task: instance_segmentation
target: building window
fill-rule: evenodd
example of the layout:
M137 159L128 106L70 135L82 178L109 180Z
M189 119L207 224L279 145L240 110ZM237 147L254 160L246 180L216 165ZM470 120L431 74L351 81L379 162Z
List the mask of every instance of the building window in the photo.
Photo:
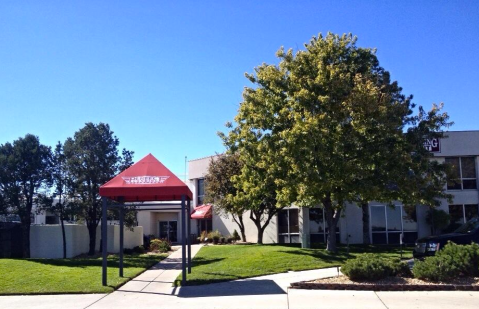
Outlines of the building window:
M373 244L400 244L401 236L405 244L414 243L417 238L417 223L414 219L414 214L408 214L403 208L403 206L397 206L391 207L383 205L370 205L370 235Z
M204 186L204 179L198 179L197 182L197 188L198 192L197 201L197 205L201 205L204 204L205 189Z
M212 226L212 219L210 218L206 219L198 219L198 235L200 235L200 237L203 233L207 234L213 231Z
M452 174L448 176L447 187L448 190L458 190L477 189L476 174L475 157L446 157L445 162L450 165Z
M324 208L310 208L309 211L310 238L310 243L327 243L327 238L329 231L325 219ZM340 240L340 230L338 225L336 228L336 240L339 244Z
M299 209L284 209L279 212L278 217L278 232L279 236L278 243L300 243L299 230Z
M454 205L449 205L450 225L447 229L447 231L452 231L456 229L463 224L473 218L478 217L479 213L479 208L477 204L466 204L464 205L458 204Z

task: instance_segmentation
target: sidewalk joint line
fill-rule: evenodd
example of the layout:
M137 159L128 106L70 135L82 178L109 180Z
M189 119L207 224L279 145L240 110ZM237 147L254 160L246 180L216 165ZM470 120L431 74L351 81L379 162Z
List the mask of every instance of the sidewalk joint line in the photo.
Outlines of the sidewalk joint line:
M386 309L390 309L389 308L379 296L375 290L374 293L378 299L379 299Z
M113 291L110 293L109 293L98 299L92 303L85 307L83 308L85 309L90 307L98 302L108 296L114 292L115 292L115 290Z

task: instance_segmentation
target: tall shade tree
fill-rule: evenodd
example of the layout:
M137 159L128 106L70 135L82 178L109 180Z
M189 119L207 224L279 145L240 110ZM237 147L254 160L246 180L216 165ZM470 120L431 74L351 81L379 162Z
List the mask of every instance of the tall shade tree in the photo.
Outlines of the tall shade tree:
M61 227L63 248L63 258L67 258L67 252L66 247L67 247L64 221L75 216L75 203L72 203L72 196L71 192L72 188L72 182L68 174L66 163L66 158L63 150L63 146L61 142L58 142L52 154L52 166L51 170L52 184L51 194L40 196L38 205L41 210L55 214L59 218Z
M223 154L211 158L207 174L205 177L205 202L214 204L214 212L225 217L231 216L234 221L238 226L240 230L242 241L246 243L245 227L243 219L243 215L246 211L246 207L243 205L235 202L234 198L237 194L238 190L234 185L232 178L240 174L242 166L238 154L233 153L231 154Z
M220 134L225 144L229 149L237 154L242 166L239 174L231 178L233 184L236 189L236 195L229 196L229 200L236 205L242 205L243 209L249 211L249 217L255 225L257 229L257 243L262 244L265 230L272 220L284 207L289 205L283 201L278 201L277 196L279 191L287 192L283 185L286 178L286 165L276 146L277 136L270 134L264 134L259 130L246 125L240 128L238 127L230 131L229 135Z
M48 186L51 180L51 148L41 144L38 137L30 134L25 135L27 136L14 141L13 144L7 143L0 146L0 208L7 209L8 212L19 215L21 221L23 236L23 256L27 258L30 257L30 231L32 208L41 190L44 186Z
M329 231L335 231L345 203L352 202L365 205L372 200L387 202L399 200L409 203L429 201L444 195L440 183L444 168L430 160L431 155L424 150L422 143L426 137L441 137L441 128L448 125L448 116L435 106L428 114L419 107L419 115L413 115L415 105L411 102L413 96L405 96L397 83L390 80L390 74L381 67L373 49L356 47L356 38L350 34L341 36L329 33L325 36L313 37L303 50L294 53L291 49L286 51L282 48L278 51L279 65L264 64L256 68L254 74L245 75L256 87L244 89L242 102L235 120L238 125L228 134L228 140L237 147L246 167L257 166L268 172L257 176L264 181L271 177L274 184L269 190L275 190L277 207L292 203L306 207L323 206ZM329 251L336 251L336 233L329 233L327 247ZM431 180L437 181L434 185L429 184Z
M118 150L119 140L110 129L109 125L103 123L95 124L86 122L85 126L75 133L73 138L68 138L64 144L64 150L68 172L72 182L72 191L79 217L85 221L89 232L89 255L95 254L96 238L96 230L101 218L101 198L99 195L99 187L108 181L124 169L131 165L132 152L123 149L122 155L120 155Z

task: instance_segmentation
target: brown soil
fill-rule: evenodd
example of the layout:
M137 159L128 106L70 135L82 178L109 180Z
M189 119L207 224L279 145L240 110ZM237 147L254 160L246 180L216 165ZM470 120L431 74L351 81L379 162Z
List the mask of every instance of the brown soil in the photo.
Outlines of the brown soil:
M310 283L333 284L345 284L368 285L432 285L466 285L479 286L479 277L474 278L470 277L457 278L449 282L432 282L424 281L419 279L403 277L389 277L381 280L375 281L354 281L350 280L347 276L342 275L340 276L314 280Z

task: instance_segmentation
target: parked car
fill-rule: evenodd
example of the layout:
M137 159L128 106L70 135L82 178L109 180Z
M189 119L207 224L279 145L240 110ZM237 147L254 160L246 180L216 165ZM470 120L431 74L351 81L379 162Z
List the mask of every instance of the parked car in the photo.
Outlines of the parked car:
M449 241L453 242L457 244L469 244L472 242L479 243L479 218L475 217L461 226L452 233L445 234L437 236L431 236L423 238L417 240L415 246L413 253L414 258L423 258L429 256L433 256L439 250Z

